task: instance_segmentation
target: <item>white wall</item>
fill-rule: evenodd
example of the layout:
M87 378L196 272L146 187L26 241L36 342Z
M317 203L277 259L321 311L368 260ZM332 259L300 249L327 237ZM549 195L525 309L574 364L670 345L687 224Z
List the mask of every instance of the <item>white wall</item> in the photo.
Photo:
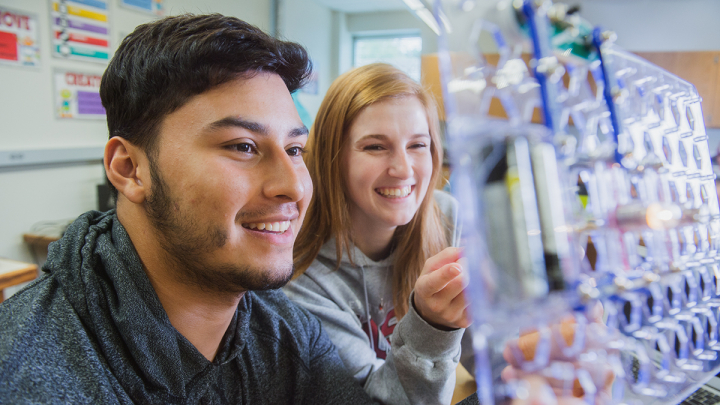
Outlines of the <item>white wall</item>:
M107 138L106 121L59 120L54 117L52 75L53 68L63 68L102 73L106 65L54 59L50 54L49 0L0 0L0 5L18 10L36 14L40 24L41 67L33 69L0 66L0 150L37 149L100 146L104 145ZM33 261L30 249L22 240L22 234L30 231L33 225L43 221L65 220L97 207L96 185L105 181L101 163L90 164L45 166L21 169L0 169L0 257L26 261ZM188 12L198 13L217 12L238 17L265 30L271 28L270 0L165 0L166 14L173 15ZM111 24L111 46L116 47L120 40L138 25L152 20L154 16L120 8L117 0L110 0ZM6 296L13 292L6 290Z
M681 51L720 50L720 0L580 0L571 3L580 5L582 16L592 23L614 31L618 34L617 44L632 51Z
M332 73L332 77L335 78L352 68L352 36L347 27L347 14L339 12L333 12L333 19L332 34L333 32L332 55L333 66Z
M299 43L306 48L314 64L314 70L318 78L318 94L314 95L301 92L298 96L299 100L313 119L331 82L336 76L336 58L333 58L334 50L333 44L335 35L333 31L334 21L336 12L312 0L280 0L278 18L278 31L279 37Z

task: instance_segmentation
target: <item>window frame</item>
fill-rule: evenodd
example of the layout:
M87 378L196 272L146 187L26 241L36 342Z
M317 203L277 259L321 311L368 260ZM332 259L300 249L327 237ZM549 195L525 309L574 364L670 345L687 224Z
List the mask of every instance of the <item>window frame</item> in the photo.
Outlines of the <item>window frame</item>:
M351 54L351 68L356 68L356 47L358 40L369 39L388 39L411 38L417 38L420 40L421 48L418 62L421 64L423 39L420 30L394 30L390 31L382 31L356 32L352 33Z

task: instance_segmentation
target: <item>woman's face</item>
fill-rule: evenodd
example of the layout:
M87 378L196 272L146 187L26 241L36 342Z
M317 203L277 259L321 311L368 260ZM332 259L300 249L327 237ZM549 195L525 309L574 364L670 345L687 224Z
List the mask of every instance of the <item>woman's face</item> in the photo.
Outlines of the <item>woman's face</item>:
M343 151L343 170L353 224L362 223L364 228L373 227L392 228L406 224L413 218L427 192L432 172L431 140L427 117L423 106L417 97L408 97L384 100L370 105L360 112L350 128L346 145Z

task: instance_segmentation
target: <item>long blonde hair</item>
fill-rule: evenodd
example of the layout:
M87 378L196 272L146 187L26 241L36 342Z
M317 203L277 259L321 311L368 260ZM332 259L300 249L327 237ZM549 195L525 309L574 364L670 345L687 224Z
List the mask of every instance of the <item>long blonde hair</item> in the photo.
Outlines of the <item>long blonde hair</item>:
M337 269L340 265L343 248L352 262L351 245L351 223L347 197L347 189L343 181L341 158L351 125L359 113L371 104L391 98L416 97L423 105L428 121L431 140L430 149L433 167L428 190L418 210L410 222L396 229L393 238L394 249L393 278L394 303L396 315L401 318L408 310L408 299L426 260L448 246L444 217L433 198L433 189L441 173L442 153L436 104L431 95L420 85L401 71L389 65L377 63L356 68L342 75L333 82L321 105L308 139L305 161L313 181L313 196L294 248L295 278L305 272L319 253L321 246L333 236L336 241Z

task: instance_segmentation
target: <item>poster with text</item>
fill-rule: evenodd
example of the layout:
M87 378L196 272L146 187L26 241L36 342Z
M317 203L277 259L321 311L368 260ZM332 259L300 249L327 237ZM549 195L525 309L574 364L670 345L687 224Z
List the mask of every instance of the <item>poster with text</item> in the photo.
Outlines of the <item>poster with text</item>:
M91 73L56 69L54 72L54 77L55 93L54 91L56 115L59 118L82 119L105 119L105 110L102 105L99 93L100 84L102 73Z
M126 8L143 12L153 14L157 16L164 16L163 0L119 0L121 6Z
M109 8L107 0L50 0L52 47L52 55L59 58L107 63L110 56Z
M0 64L37 67L40 63L40 51L38 41L39 35L38 20L37 15L21 11L15 10L0 6Z

